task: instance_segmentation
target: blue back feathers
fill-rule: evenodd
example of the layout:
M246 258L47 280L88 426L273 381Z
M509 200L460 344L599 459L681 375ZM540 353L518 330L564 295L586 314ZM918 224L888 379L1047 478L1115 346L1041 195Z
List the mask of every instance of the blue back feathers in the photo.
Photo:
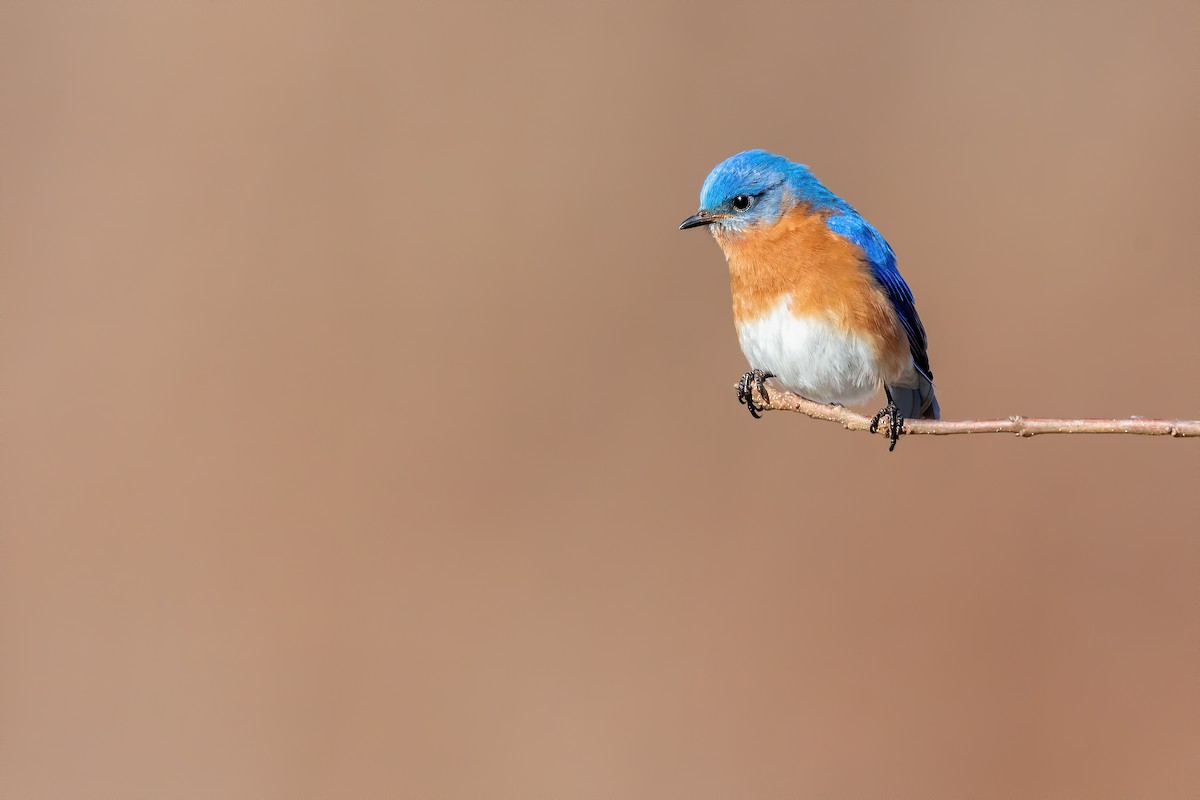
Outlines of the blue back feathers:
M911 291L898 271L893 251L881 234L854 210L829 217L826 223L831 230L859 246L874 276L884 289L906 332L914 362L918 370L932 383L933 378L927 352L927 335L915 308L915 302Z

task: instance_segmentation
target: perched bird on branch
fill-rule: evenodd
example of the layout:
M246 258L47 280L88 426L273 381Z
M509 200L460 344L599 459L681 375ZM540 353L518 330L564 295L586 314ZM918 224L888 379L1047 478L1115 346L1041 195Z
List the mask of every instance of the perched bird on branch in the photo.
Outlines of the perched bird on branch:
M913 295L897 270L894 253L880 233L851 206L820 183L807 167L759 149L735 155L715 167L702 186L699 211L682 222L680 230L707 225L728 259L734 316L741 347L751 367L738 384L738 397L757 419L761 410L753 392L770 402L763 382L769 377L808 400L829 404L859 404L882 388L889 402L872 420L871 431L887 417L892 450L903 429L903 418L939 419L940 414L927 352L927 335L915 308Z

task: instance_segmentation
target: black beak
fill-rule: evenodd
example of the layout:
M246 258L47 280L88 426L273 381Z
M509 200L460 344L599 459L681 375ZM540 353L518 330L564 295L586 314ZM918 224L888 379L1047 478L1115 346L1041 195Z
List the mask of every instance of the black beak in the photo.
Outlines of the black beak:
M712 224L718 220L708 211L701 211L684 220L678 228L681 230Z

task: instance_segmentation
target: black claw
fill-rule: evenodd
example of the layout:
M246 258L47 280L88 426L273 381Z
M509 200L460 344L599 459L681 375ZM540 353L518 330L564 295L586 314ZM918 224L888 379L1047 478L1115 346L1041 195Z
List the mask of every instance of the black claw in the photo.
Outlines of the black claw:
M757 390L763 400L764 404L769 404L770 400L764 382L771 377L775 377L774 374L760 370L753 370L743 374L736 386L736 390L739 403L747 406L751 416L757 419L761 418L761 413L765 406L757 405L754 398L754 391Z
M889 404L874 415L868 428L872 434L876 433L880 422L884 417L888 417L889 452L894 451L898 438L904 433L903 426L903 419L894 403L889 400Z

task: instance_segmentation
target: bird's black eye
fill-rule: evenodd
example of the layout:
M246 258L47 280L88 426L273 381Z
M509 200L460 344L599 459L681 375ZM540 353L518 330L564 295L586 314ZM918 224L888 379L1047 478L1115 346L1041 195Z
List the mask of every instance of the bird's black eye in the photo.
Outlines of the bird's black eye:
M732 203L733 208L738 211L744 211L748 209L751 204L751 197L741 193L733 198Z

